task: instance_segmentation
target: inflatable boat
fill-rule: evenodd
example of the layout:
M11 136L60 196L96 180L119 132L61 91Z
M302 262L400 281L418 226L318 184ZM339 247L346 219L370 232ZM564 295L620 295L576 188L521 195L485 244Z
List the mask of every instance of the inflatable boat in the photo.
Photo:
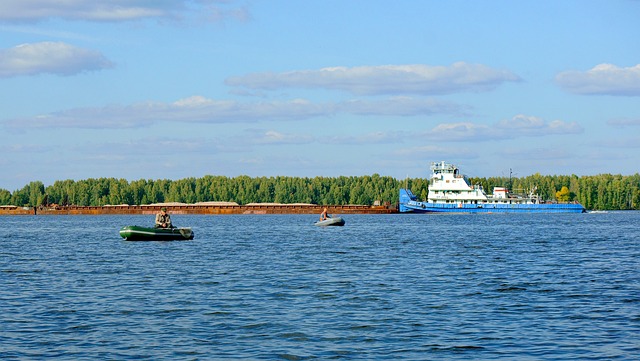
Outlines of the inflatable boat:
M128 241L160 241L183 240L191 240L194 238L194 234L191 228L151 228L136 226L126 226L120 229L119 233L121 237Z
M322 221L315 222L314 224L317 226L344 226L345 222L341 217L334 217L332 218L328 218Z

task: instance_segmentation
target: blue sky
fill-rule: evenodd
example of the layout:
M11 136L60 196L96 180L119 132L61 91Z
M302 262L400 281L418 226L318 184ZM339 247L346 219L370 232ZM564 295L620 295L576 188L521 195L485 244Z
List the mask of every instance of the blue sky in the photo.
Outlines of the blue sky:
M430 162L444 160L458 165L470 176L508 176L510 168L516 176L557 174L561 175L634 174L640 171L640 1L350 1L68 0L3 0L0 6L0 188L14 191L37 179L49 186L56 180L110 177L129 179L176 179L206 175L293 176L356 176L376 173L397 178L428 176Z

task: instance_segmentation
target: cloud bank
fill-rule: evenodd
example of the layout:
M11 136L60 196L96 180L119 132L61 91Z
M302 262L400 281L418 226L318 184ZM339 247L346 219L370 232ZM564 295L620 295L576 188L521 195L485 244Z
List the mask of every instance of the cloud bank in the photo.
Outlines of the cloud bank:
M526 136L538 136L572 134L578 134L583 132L583 128L575 122L566 122L559 120L547 122L537 117L522 115L516 115L512 119L500 121L492 125L478 124L470 122L464 122L440 124L423 134L427 139L453 141L490 141L506 139L511 139Z
M243 76L229 78L224 82L230 86L254 89L271 90L286 88L301 88L341 90L360 95L410 94L432 95L447 94L461 92L479 92L491 90L506 82L516 82L521 80L518 76L506 70L497 70L481 64L470 64L463 62L458 62L449 66L409 65L395 65L348 67L334 67L311 70L293 71L281 73L256 73Z
M559 85L569 92L577 94L595 95L634 96L640 96L640 64L631 67L621 68L611 64L600 64L585 72L575 71L568 71L558 74L555 79Z
M0 4L0 21L23 22L35 22L53 18L72 20L111 22L138 20L149 18L179 20L184 17L195 16L207 21L219 21L225 18L234 18L242 20L249 18L248 12L243 8L233 6L230 1L218 0L157 0L153 1L145 0L69 0L65 1L55 0L3 0Z
M72 75L83 72L110 68L115 65L100 53L96 51L81 48L70 45L63 42L41 42L37 43L24 44L8 49L0 50L0 78L47 73L61 75Z
M339 113L362 115L387 115L410 116L457 113L463 112L464 108L455 104L428 99L420 98L394 97L377 102L371 101L364 102L355 101L316 103L303 99L295 99L287 101L278 101L246 103L229 100L216 100L198 96L194 96L170 103L152 102L140 103L127 106L111 106L91 108L78 108L26 118L11 119L4 122L6 127L12 129L57 128L132 128L147 127L159 122L214 123L270 121L277 120L302 120L318 117L329 117Z

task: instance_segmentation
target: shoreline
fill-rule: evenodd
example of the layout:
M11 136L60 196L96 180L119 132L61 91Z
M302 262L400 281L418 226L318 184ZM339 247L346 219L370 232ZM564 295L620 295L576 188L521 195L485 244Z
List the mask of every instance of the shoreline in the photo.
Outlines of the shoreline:
M13 216L24 215L120 215L136 214L149 215L158 213L162 207L166 207L170 214L234 215L239 214L320 214L325 206L309 204L257 204L239 205L235 204L225 205L173 204L131 205L100 206L70 206L36 207L0 206L0 216L5 215ZM327 206L329 214L385 214L398 213L397 208L386 206L345 205L341 206Z

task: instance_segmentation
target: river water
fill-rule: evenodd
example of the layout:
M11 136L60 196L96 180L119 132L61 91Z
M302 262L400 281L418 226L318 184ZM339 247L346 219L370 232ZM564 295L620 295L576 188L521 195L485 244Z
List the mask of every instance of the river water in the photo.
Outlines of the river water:
M332 360L542 360L639 359L640 347L640 212L612 212L596 214L376 215L345 215L345 227L320 228L313 226L315 215L233 215L227 216L173 215L174 225L193 227L195 240L179 242L125 242L117 232L123 225L151 225L154 216L0 216L0 360L32 360L48 358L59 360Z

